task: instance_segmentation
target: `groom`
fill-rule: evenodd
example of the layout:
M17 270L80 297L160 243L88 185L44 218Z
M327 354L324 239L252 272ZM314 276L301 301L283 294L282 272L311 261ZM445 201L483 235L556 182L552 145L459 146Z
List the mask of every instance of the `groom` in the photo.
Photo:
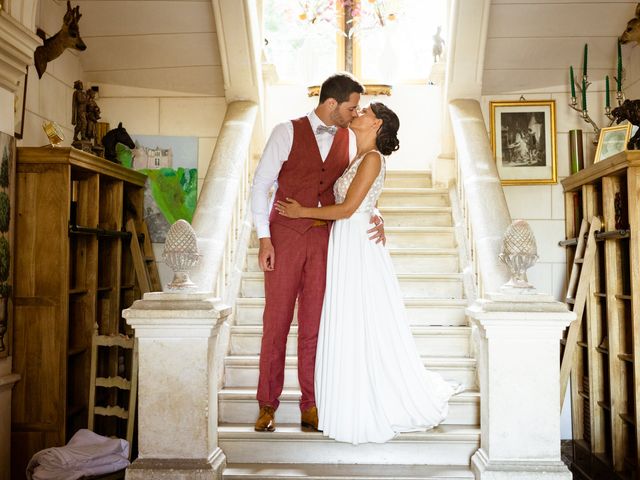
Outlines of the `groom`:
M291 219L280 215L271 207L275 201L294 198L306 207L334 204L333 184L342 174L357 151L354 133L347 128L352 120L358 116L358 103L365 88L351 76L341 73L330 77L322 83L318 107L306 116L279 124L274 129L266 145L255 173L252 194L252 211L260 244L258 258L261 270L265 272L265 303L257 396L260 409L255 426L255 431L275 431L275 414L284 383L286 344L297 298L298 304L298 378L302 394L300 402L302 428L306 430L317 430L318 420L314 391L314 378L316 347L325 287L326 264L329 233L329 225L326 221L309 219ZM371 221L376 225L370 231L372 240L384 242L384 231L380 217L374 216ZM275 183L276 189L274 202L269 203L269 191Z

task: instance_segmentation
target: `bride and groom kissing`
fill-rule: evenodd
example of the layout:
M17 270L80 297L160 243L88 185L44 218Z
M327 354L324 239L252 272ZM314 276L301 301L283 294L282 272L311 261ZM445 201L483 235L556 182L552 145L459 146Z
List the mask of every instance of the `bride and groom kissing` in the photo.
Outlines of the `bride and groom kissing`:
M322 431L325 436L348 443L385 442L401 432L426 430L440 424L447 415L449 398L460 390L424 368L407 321L401 292L385 242L384 226L376 207L384 182L387 156L399 148L397 115L382 103L373 103L360 111L359 104L364 87L349 74L340 73L327 78L321 86L318 106L306 116L277 124L268 140L255 173L252 194L252 207L259 243L258 262L264 274L265 302L257 395L260 410L255 425L255 431L275 431L275 418L284 382L287 338L297 302L298 334L298 379L301 391L300 407L302 429ZM275 195L271 202L269 192L275 184Z

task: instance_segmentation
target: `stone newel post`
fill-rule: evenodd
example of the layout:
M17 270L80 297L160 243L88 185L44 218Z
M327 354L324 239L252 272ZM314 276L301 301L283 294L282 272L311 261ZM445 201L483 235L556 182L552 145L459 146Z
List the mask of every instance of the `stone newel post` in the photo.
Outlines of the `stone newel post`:
M139 347L138 433L139 457L126 472L126 479L221 479L225 464L225 455L218 446L217 429L217 377L214 363L216 342L219 327L230 313L230 308L220 304L210 293L171 293L155 292L147 294L122 313L128 324L134 328Z
M477 351L481 396L481 448L473 455L471 463L477 480L531 480L535 479L556 480L570 480L572 476L560 457L559 342L563 331L575 317L565 306L548 295L536 294L520 294L506 289L503 293L486 295L486 299L470 307L467 312L477 330Z

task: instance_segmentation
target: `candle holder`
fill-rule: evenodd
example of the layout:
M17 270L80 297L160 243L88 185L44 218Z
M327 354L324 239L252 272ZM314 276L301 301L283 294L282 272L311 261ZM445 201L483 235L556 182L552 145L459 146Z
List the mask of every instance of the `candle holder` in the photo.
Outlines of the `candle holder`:
M569 106L579 114L585 122L591 125L594 133L593 145L597 145L601 129L590 116L587 109L580 108L578 105L577 96L572 96ZM575 87L577 87L580 92L582 98L586 98L586 91L591 84L586 74L582 79L582 85L578 82L575 82ZM612 110L610 106L606 106L605 109L605 115L609 120L608 127L612 126L615 120L612 114ZM619 107L624 102L625 98L623 91L616 91L616 101ZM582 86L584 84L584 92Z
M617 91L616 94L616 101L618 106L621 106L624 102L626 98L623 92L624 91ZM606 107L605 110L605 114L610 121L609 125L607 126L612 126L616 118L612 115L612 111L611 107Z

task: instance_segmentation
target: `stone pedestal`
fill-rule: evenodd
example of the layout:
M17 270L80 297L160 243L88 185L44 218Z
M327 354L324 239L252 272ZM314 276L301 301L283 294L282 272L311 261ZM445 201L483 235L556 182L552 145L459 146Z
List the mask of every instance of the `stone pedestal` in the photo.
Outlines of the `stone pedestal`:
M217 383L215 353L218 330L231 310L207 293L173 293L155 292L146 294L122 314L134 329L139 351L138 425L139 457L127 471L126 479L193 479L204 480L221 479L226 462L224 454L218 446L217 429Z
M556 302L551 296L539 294L526 295L504 292L500 294L488 294L484 300L466 310L477 330L475 334L481 395L481 447L473 456L471 462L476 479L489 480L512 480L555 479L569 480L573 477L561 460L560 439L559 370L559 341L563 331L576 316L562 303Z

